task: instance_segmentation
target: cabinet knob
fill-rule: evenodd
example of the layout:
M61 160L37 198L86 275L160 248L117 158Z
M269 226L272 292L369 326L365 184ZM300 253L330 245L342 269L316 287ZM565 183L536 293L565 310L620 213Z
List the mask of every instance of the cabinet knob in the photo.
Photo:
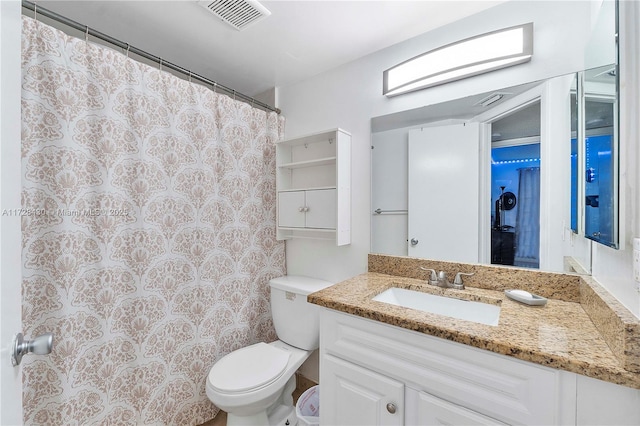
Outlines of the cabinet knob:
M389 403L386 405L387 411L391 414L395 414L396 412L396 408L395 404L391 403Z
M300 212L304 212L305 207L299 207L298 211Z

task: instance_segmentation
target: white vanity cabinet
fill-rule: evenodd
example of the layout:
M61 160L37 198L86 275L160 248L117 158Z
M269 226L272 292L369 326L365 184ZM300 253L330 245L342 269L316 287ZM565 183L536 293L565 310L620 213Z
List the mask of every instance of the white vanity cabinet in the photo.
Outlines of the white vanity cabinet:
M412 415L407 424L424 425L506 425L494 419L436 397L426 392L420 392L414 389L407 389L407 400L412 402L408 405L414 405L418 408L411 411Z
M639 424L640 412L637 390L577 375L566 371L554 369L409 330L323 308L321 314L321 336L320 345L321 425L386 425L390 424L419 425L491 425L514 424L541 425L612 424ZM603 405L597 399L609 394L616 395ZM594 389L587 389L583 383L585 378Z
M332 409L324 409L325 405L321 405L322 424L333 425L404 425L404 399L405 387L402 382L390 378L371 370L327 354L323 359L324 367L332 373L326 376L326 382L322 382L321 395L322 400L321 404L327 404ZM329 392L324 391L328 388Z
M277 174L276 178L277 202L277 239L304 238L331 239L338 245L350 244L350 220L351 140L351 134L341 129L334 129L327 131L281 141L276 144L276 162Z

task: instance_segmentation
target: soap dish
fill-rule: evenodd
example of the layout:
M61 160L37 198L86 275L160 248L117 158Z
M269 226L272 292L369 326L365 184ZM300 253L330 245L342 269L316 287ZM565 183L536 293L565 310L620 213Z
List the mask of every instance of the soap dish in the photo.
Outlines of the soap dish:
M505 290L505 295L511 299L528 305L537 306L543 306L547 304L547 299L541 296L536 295L523 290Z

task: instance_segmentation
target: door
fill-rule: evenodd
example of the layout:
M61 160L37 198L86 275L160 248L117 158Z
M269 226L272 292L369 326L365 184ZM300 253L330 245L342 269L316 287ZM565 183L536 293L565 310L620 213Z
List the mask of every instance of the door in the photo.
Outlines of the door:
M305 195L304 191L291 191L289 192L280 192L278 195L278 225L281 227L294 227L301 228L305 227L305 214L304 210L305 204Z
M316 190L306 191L306 228L329 229L336 229L336 190L331 189L325 190Z
M416 129L409 132L408 147L408 255L414 257L471 263L478 263L479 253L479 149L480 136L479 123L466 123L460 124Z
M460 406L451 403L424 392L418 392L418 420L417 424L430 425L506 425L496 420Z
M21 28L21 2L14 0L0 1L0 104L2 113L0 119L0 211L8 213L0 215L0 402L0 425L16 425L22 423L22 391L20 367L12 367L10 353L13 335L21 330L21 251L20 218L18 214L8 214L11 210L21 208L20 193L21 185L20 168L21 156L20 152L21 124L20 110L21 82L20 58Z
M322 190L294 191L280 192L278 196L278 223L280 227L295 228L336 229L336 189Z
M321 394L321 424L336 425L364 425L368 426L387 425L404 425L404 384L398 381L330 355L324 355L322 361L323 376L325 380Z

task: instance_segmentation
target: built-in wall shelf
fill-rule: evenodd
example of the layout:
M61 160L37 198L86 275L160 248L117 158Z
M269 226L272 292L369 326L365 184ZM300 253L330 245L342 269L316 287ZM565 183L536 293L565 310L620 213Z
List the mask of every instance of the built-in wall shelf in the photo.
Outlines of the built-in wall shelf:
M292 163L288 163L279 165L280 168L294 169L310 167L318 166L329 165L335 164L336 160L336 157L327 157L329 158L324 158L312 160L303 161Z
M322 187L301 187L288 189L284 189L278 192L286 192L299 191L320 190L334 189L335 191L336 187L334 186L326 186Z
M284 140L276 143L277 195L277 238L281 240L296 238L321 239L335 239L337 245L350 244L350 222L351 134L341 129L333 129L326 131Z
M335 229L328 229L310 228L306 228L303 230L308 231L320 232L329 233L335 233ZM302 230L299 228L294 228L280 227L280 230L285 231L289 231L293 232Z

